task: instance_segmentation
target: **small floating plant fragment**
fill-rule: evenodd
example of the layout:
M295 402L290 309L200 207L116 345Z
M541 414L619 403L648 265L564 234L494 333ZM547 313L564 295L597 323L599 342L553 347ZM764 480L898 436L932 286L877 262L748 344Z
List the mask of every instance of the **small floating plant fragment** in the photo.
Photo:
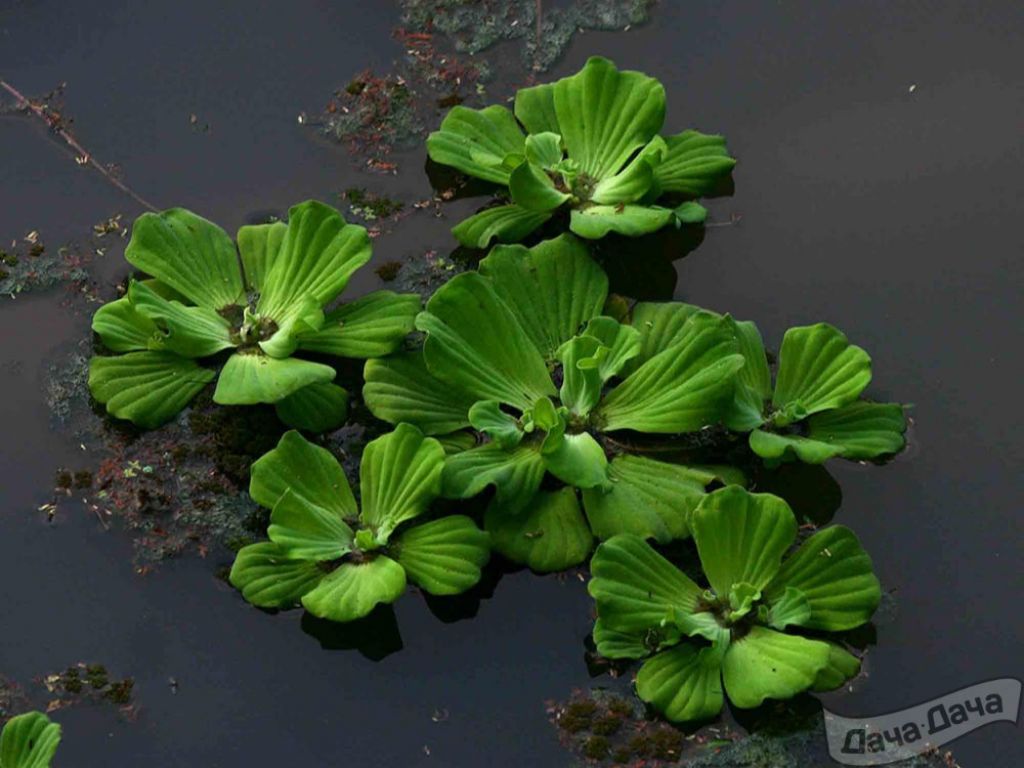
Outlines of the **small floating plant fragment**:
M416 427L405 424L366 445L360 467L361 504L357 504L340 463L325 449L308 442L296 431L285 433L277 447L253 464L250 494L255 501L272 510L267 541L241 548L230 573L230 581L252 605L268 608L288 608L299 604L316 617L343 622L367 616L377 604L394 602L403 593L409 580L431 595L456 595L475 585L490 554L488 536L467 516L446 516L424 522L420 520L440 493L444 451L438 441L424 436Z
M676 435L719 423L730 412L737 373L744 365L728 319L695 310L669 328L645 322L647 305L636 305L632 325L602 314L608 295L608 279L579 239L567 234L528 249L520 245L495 247L476 272L461 273L436 292L417 319L417 328L426 333L423 349L367 362L363 398L374 415L393 424L413 423L427 434L444 436L470 428L482 443L447 456L443 478L443 494L450 498L472 498L492 485L496 492L484 518L495 550L538 571L558 571L584 561L594 541L627 531L663 542L688 536L687 517L717 473L656 460L633 450L623 434Z
M730 418L730 426L741 431L750 430L749 444L752 450L770 464L795 459L812 464L820 464L833 457L857 460L868 460L900 452L905 444L906 421L902 404L878 403L860 399L871 378L871 361L866 351L850 343L841 331L825 323L791 328L786 332L780 351L774 391L767 359L760 335L751 323L736 323L737 334L746 362L738 387L735 413Z
M154 279L132 280L126 296L99 308L93 319L93 328L112 355L92 357L88 384L94 396L113 415L145 428L154 428L172 419L208 384L217 379L214 401L223 405L274 404L281 419L291 426L318 432L337 426L347 418L347 392L332 382L336 373L331 366L300 357L301 352L360 358L392 352L411 329L421 303L417 296L380 291L328 310L354 272L371 258L371 244L364 228L346 223L336 210L313 200L292 207L288 222L241 227L236 245L220 227L182 208L137 218L125 256L129 263Z
M0 768L49 768L61 739L61 726L53 722L42 712L30 712L9 719L0 734Z
M637 677L637 693L673 722L711 718L720 712L726 693L734 706L753 709L768 699L787 699L805 690L833 690L859 671L860 661L834 641L820 639L820 633L846 631L868 622L880 601L880 587L869 558L850 529L836 525L818 530L787 556L797 537L797 522L791 509L780 498L731 486L709 493L691 514L690 525L708 587L697 584L640 538L625 533L600 544L591 562L592 578L587 589L596 601L597 617L593 635L599 653L609 658L645 659ZM813 638L791 632L795 627L816 632Z
M569 210L569 229L583 238L598 239L611 232L634 237L670 226L703 222L707 211L693 199L711 192L735 165L722 137L689 130L666 137L659 135L665 119L665 91L660 81L635 71L620 71L607 59L593 56L579 73L555 82L520 90L515 97L514 112L497 104L477 111L460 105L451 110L438 130L427 138L429 158L469 175L507 188L508 203L483 210L457 225L452 232L465 247L486 248L494 240L504 243L520 241L562 210Z

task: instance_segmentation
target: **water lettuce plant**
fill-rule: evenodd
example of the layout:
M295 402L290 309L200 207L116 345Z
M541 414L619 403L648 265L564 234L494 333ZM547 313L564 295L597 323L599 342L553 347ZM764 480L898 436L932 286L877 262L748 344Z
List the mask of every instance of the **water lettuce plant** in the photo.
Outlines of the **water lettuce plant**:
M841 331L826 323L791 328L785 333L779 353L774 389L768 361L760 335L752 323L736 323L737 333L747 362L740 377L734 413L728 421L730 426L741 431L750 431L749 446L769 464L796 458L806 463L819 464L835 456L857 460L873 459L903 450L906 425L903 405L894 403L876 403L860 398L872 378L871 359L866 351L850 343Z
M153 279L132 280L125 297L102 306L93 317L93 328L112 355L95 356L90 363L89 387L111 415L151 429L171 419L210 382L217 379L214 401L227 405L271 403L288 425L318 432L343 423L347 410L347 391L333 383L336 371L328 365L299 357L299 352L361 358L392 352L410 330L420 304L418 296L379 291L327 311L355 271L371 258L371 244L364 228L346 223L336 210L314 200L291 207L288 221L241 227L236 244L215 224L181 208L141 215L135 222L125 256L128 262Z
M61 726L53 722L42 712L30 712L10 718L4 726L0 738L0 768L49 768L61 738Z
M833 690L859 671L859 660L835 642L821 638L821 633L846 631L869 621L879 602L881 591L870 560L849 528L834 525L817 531L790 553L797 536L797 519L783 499L730 486L707 495L691 514L690 527L708 587L701 587L639 537L623 533L600 544L592 559L589 591L596 601L597 617L593 635L599 653L609 658L645 659L636 678L637 693L673 722L711 718L721 710L725 693L737 708L754 708L768 699L786 699L806 690ZM793 633L794 628L812 630L814 638Z
M440 442L405 424L365 445L360 466L360 501L358 505L342 468L330 452L305 440L297 431L286 432L276 447L252 465L250 495L256 502L272 510L267 541L241 548L230 572L230 581L252 605L268 608L288 608L300 603L313 615L343 623L366 616L377 604L395 602L410 581L432 595L459 594L477 583L490 553L488 537L468 516L455 515L420 521L440 492L444 453Z
M483 210L457 225L452 232L463 245L484 249L494 240L505 243L520 241L561 211L569 211L569 229L583 238L598 239L613 231L628 236L648 234L666 226L703 222L707 211L692 199L708 193L735 167L722 137L689 130L666 137L659 135L664 123L666 103L664 86L656 79L635 71L620 71L608 59L592 57L579 73L555 82L518 90L513 111L497 104L478 110L456 105L427 140L428 155L434 161L507 189L508 203Z
M468 499L492 485L496 491L484 517L495 550L539 571L560 570L585 560L596 534L601 539L626 531L663 541L687 536L686 516L716 476L716 471L677 465L641 455L632 449L633 433L664 435L697 431L721 421L733 405L736 373L744 366L730 320L705 312L677 313L675 304L637 304L628 323L602 313L608 297L608 278L580 240L568 233L528 249L520 245L495 247L475 272L461 273L435 292L415 324L426 336L422 350L366 362L363 398L374 415L393 424L412 423L430 435L448 435L470 427L484 442L462 434L446 438L454 447L444 466L443 494L449 498ZM581 496L589 525L580 511Z

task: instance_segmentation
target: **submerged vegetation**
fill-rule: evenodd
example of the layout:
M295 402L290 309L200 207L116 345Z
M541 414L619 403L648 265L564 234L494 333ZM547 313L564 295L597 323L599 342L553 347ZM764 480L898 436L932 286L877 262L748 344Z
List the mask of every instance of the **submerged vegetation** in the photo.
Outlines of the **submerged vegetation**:
M521 241L559 213L568 211L568 229L586 239L598 239L612 232L635 237L670 226L703 222L708 211L692 199L708 194L730 173L736 161L728 155L723 137L689 130L662 138L666 104L664 87L658 80L638 72L620 71L609 60L593 56L579 73L552 83L521 89L515 96L514 112L498 104L479 110L458 106L452 109L438 130L426 139L430 159L506 189L507 202L487 208L462 222L451 231L464 246L486 249L493 240L504 243Z

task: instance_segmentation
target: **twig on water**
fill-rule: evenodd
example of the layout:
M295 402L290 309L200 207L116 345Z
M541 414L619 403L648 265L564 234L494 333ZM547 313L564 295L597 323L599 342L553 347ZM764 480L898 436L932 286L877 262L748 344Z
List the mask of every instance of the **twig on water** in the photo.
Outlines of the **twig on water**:
M742 215L737 213L731 213L728 221L722 222L705 222L705 228L715 228L728 227L736 225L742 220Z
M1 78L0 86L16 99L18 109L26 110L44 122L50 130L57 134L76 154L76 162L82 165L88 165L96 170L101 174L112 184L145 208L151 211L157 211L157 208L128 187L109 170L96 160L92 153L85 149L63 125L60 116L52 112L45 106L33 103L19 91Z

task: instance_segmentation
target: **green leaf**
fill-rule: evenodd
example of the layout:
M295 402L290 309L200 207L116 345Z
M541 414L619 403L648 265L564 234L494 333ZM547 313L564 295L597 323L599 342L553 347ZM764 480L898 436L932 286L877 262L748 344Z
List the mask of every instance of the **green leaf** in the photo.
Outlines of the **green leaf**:
M364 367L364 379L363 398L371 413L378 418L393 424L405 422L413 424L429 435L445 434L469 426L468 411L477 399L436 378L428 371L421 350L368 361Z
M495 105L478 110L456 105L442 121L440 130L429 135L426 142L429 156L435 162L453 167L467 175L504 185L509 184L509 170L504 163L505 156L512 154L523 154L525 150L524 136L512 112L502 106Z
M770 605L782 601L791 588L798 590L805 598L810 609L809 615L792 623L812 629L835 631L844 631L861 625L869 620L880 602L881 592L879 582L874 574L870 557L863 549L853 532L842 526L831 526L819 531L805 541L792 556L785 561L775 578L764 592Z
M841 686L848 680L854 677L859 673L861 665L860 659L848 652L836 643L828 642L830 652L829 663L818 674L812 687L815 692L822 692L834 690Z
M128 420L143 428L152 429L172 419L210 382L216 377L216 371L198 366L194 361L166 352L148 352L131 352L115 357L94 357L90 360L89 381L90 390L97 401L106 404L107 411L115 417Z
M495 486L497 502L509 513L516 513L527 505L537 492L545 473L545 467L538 446L534 444L522 444L511 450L506 450L496 443L490 443L463 452L448 456L443 471L443 492L445 497L463 499L477 495L489 485Z
M622 632L609 628L598 618L594 625L592 636L598 653L606 659L639 659L678 643L682 636L677 627L670 625L637 632Z
M590 320L584 332L584 336L593 337L609 349L599 362L599 370L601 381L606 382L624 370L634 358L640 354L642 343L640 333L633 327L621 324L611 317L599 316Z
M612 232L631 237L635 237L655 232L675 221L675 213L670 209L657 206L647 206L636 204L622 204L606 205L595 204L585 207L571 210L570 228L575 234L588 239L600 239Z
M272 511L268 536L290 558L327 561L339 558L351 550L353 533L346 520L353 521L357 514L357 507L347 479L341 466L329 451L306 440L297 431L289 431L282 436L277 446L252 464L249 494L253 500Z
M690 534L687 517L704 496L704 488L715 478L709 473L642 457L623 454L612 460L607 470L612 487L607 493L595 488L583 492L584 507L592 530L598 539L606 539L620 533L631 533L644 538L653 538L662 544L675 539L687 538Z
M725 319L716 319L709 316L696 316L686 323L681 336L672 346L649 359L606 396L596 413L604 422L604 430L629 429L651 433L669 433L693 431L721 420L734 395L735 376L744 363Z
M644 662L636 676L637 693L641 699L651 704L670 721L676 722L708 719L717 715L721 710L724 700L722 685L722 652L714 646L698 647L691 643L684 643L656 655Z
M542 168L529 162L523 162L511 172L509 183L509 190L513 203L527 210L542 212L550 212L556 209L571 198L571 194L557 190L554 182Z
M441 480L445 457L443 448L435 439L425 437L415 426L400 423L394 431L370 442L364 447L360 469L360 485L362 500L361 520L373 529L379 541L385 541L399 524L423 514L441 492Z
M591 561L591 580L588 585L588 591L595 600L598 616L606 627L623 632L641 632L662 626L678 610L688 614L696 614L702 592L701 588L640 538L630 534L619 534L599 545Z
M771 379L767 358L759 331L754 323L731 320L739 352L744 356L745 364L737 376L735 402L727 423L730 429L738 431L748 431L756 428L764 422L764 410L765 404L772 394Z
M561 428L548 434L543 443L542 456L546 469L557 478L568 484L582 489L599 487L605 489L611 488L607 473L608 463L603 449L590 433L565 434L563 423Z
M428 369L436 376L483 400L493 399L526 411L539 397L556 394L544 359L507 305L497 295L490 280L478 273L468 272L456 276L435 293L417 319L417 328L428 333L424 346L424 354Z
M270 264L265 275L257 309L259 313L273 319L279 327L285 326L296 313L304 310L303 300L310 296L319 308L325 306L345 288L352 273L371 258L371 244L366 230L360 226L348 224L336 210L316 201L310 200L292 207L289 212L288 228L277 255Z
M672 210L678 226L680 224L700 224L704 223L708 215L708 210L703 206L693 201L689 201L683 203Z
M275 412L281 421L291 427L317 433L330 431L338 428L345 422L348 412L348 393L344 388L332 383L315 383L302 388L279 401L275 405Z
M829 664L830 650L828 643L779 632L755 625L741 638L732 642L726 651L723 668L724 683L730 699L735 706L746 709L759 706L768 698L784 700L812 687L819 673Z
M283 317L283 321L269 338L258 341L259 348L268 355L277 358L286 358L292 356L299 347L300 339L313 334L324 324L325 316L317 299L312 295L301 295L288 307ZM248 318L258 319L258 325L262 327L264 323L274 323L273 318L261 316L247 308L243 314Z
M562 365L563 380L560 390L560 400L575 416L586 417L599 401L604 383L601 374L601 364L611 350L593 336L579 336L572 339L561 347L557 356Z
M543 132L533 135L527 136L525 140L525 153L527 161L545 169L552 169L560 163L563 157L563 152L561 136L555 133Z
M405 570L396 561L384 556L378 556L360 563L346 562L324 577L318 586L303 596L302 603L306 610L318 617L340 622L352 621L367 616L378 604L394 602L404 593L406 585Z
M711 193L720 180L730 173L737 161L729 156L724 136L704 134L694 130L688 130L666 138L667 155L653 171L660 191L698 197Z
M147 350L153 337L159 331L154 323L134 309L128 297L124 297L108 303L98 309L92 318L92 330L97 333L105 346L113 352L126 352L138 350Z
M856 401L843 407L813 415L807 420L808 438L841 447L840 455L844 458L858 460L872 459L883 455L898 453L905 445L904 435L906 424L903 406L896 404L885 404L862 401Z
M441 435L435 437L442 446L447 456L462 452L470 449L476 446L477 442L477 438L476 434L468 430L463 430Z
M647 195L653 184L655 168L661 163L668 151L664 140L659 136L655 136L621 171L598 182L593 191L591 198L595 203L612 205L636 202Z
M275 403L311 384L331 382L335 376L335 371L330 366L294 358L275 358L256 350L245 350L230 356L220 374L213 399L216 403L224 405L247 405L261 403Z
M299 604L302 596L314 588L325 575L316 560L292 559L284 548L272 542L261 542L240 548L231 569L229 579L231 584L240 591L247 602L260 608L288 608Z
M652 302L639 302L633 308L631 315L631 324L640 334L641 345L639 354L628 365L624 371L630 373L659 353L671 347L685 338L683 330L688 320L695 314L701 311L699 307L679 302L656 303Z
M211 308L200 306L186 306L176 301L168 301L140 281L132 281L128 291L128 298L137 313L149 319L156 327L149 340L149 347L155 351L165 349L183 357L196 358L210 356L222 350L232 348L235 344L230 337L230 323Z
M779 413L774 420L775 425L782 426L820 411L841 407L855 401L871 380L871 361L867 353L859 347L850 344L843 333L831 325L820 323L815 325L791 328L785 334L779 355L779 365L772 405Z
M42 712L30 712L10 718L6 723L0 736L0 767L5 768L49 768L61 738L61 726L53 722Z
M792 625L803 626L812 614L812 608L804 593L794 587L786 587L785 591L775 601L770 607L767 618L768 622L772 627L781 631Z
M451 595L464 592L479 581L482 568L490 558L489 535L478 528L470 517L454 515L411 527L397 539L397 561L404 568L409 579L429 593L436 595Z
M536 347L548 361L553 360L559 348L578 333L591 320L599 315L607 297L608 279L604 272L592 258L583 242L568 233L545 241L529 249L522 246L496 246L480 264L480 273L491 279L494 290L516 317Z
M769 462L769 464L788 460L794 457L807 464L820 464L842 453L842 446L830 444L796 435L783 435L757 429L750 433L749 444L752 451Z
M298 345L301 349L349 358L363 358L380 357L390 354L398 349L407 335L414 329L415 318L421 308L421 298L415 294L398 294L388 291L375 291L353 302L344 304L326 315L323 325L318 331L300 336Z
M738 486L727 486L706 496L690 516L690 525L705 575L716 594L721 597L728 596L733 585L744 582L762 591L779 571L782 556L792 544L796 536L797 526L795 517L785 501L770 494L753 494Z
M618 172L635 151L646 144L660 131L665 115L665 95L663 86L655 79L637 72L617 70L610 60L593 56L579 73L552 83L519 90L515 100L515 115L530 134L553 132L561 135L569 158L578 162L584 172L598 180Z
M493 548L512 561L526 566L539 573L561 571L584 562L592 547L593 538L581 513L575 492L572 488L563 488L557 491L537 493L525 511L513 513L496 502L489 506L485 514L485 528L490 534Z
M245 292L235 246L226 232L213 223L183 208L174 208L163 212L142 214L133 225L131 239L125 251L125 258L132 265L182 294L196 304L215 310L243 302Z
M517 419L511 415L501 410L501 404L494 400L477 402L470 408L469 415L470 422L474 429L486 435L503 449L508 450L514 448L522 441L524 434Z
M461 244L470 248L487 249L493 240L502 243L514 243L523 239L551 218L551 212L530 210L513 204L487 208L462 221L452 229L452 233Z
M236 238L241 258L245 283L248 290L259 292L262 288L267 271L278 255L288 227L285 223L279 221L266 224L244 226L239 229Z

